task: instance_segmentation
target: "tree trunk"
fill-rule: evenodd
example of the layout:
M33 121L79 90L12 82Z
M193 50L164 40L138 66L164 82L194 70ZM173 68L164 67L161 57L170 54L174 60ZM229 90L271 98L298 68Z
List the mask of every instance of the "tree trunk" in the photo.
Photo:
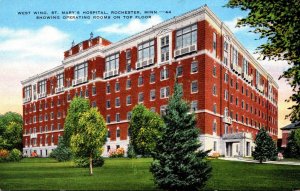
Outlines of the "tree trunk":
M92 156L91 154L89 159L90 165L89 164L90 169L90 175L93 175L93 171L92 162Z

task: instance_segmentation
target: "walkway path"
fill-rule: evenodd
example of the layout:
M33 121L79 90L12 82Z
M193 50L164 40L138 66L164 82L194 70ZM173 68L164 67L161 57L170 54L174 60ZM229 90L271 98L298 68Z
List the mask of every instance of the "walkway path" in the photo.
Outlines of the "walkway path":
M257 161L252 159L240 158L235 158L223 157L218 158L222 160L237 161L243 162L256 163L260 163ZM292 161L266 161L268 162L264 162L264 164L275 164L290 165L299 165L300 167L300 162Z

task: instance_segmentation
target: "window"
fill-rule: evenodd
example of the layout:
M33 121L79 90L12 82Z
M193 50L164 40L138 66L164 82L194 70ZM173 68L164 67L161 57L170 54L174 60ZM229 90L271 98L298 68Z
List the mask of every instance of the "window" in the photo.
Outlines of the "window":
M191 65L191 73L195 73L198 72L198 62L192 62Z
M116 92L120 91L120 83L118 82L116 82L115 86L115 90Z
M107 57L106 56L105 63L105 72L116 71L120 70L119 69L119 53L115 53L117 54L113 54ZM116 74L112 73L113 74L107 76L112 76Z
M139 86L143 85L144 81L143 83L143 76L139 76L138 79L138 86Z
M217 41L217 34L215 33L213 33L213 54L216 58Z
M126 71L129 72L131 71L131 52L132 51L128 50L126 52Z
M239 100L238 102L238 98L236 98L236 104L238 107Z
M116 122L120 122L120 113L116 113Z
M161 107L160 105L160 115L162 116L166 114L166 105L162 105Z
M214 120L213 125L213 133L216 133L217 131L217 124L216 120Z
M160 97L161 99L169 97L170 91L169 87L164 87L160 89Z
M151 101L155 100L156 96L155 93L155 89L151 89L153 90L150 90L150 101Z
M126 84L126 89L130 89L131 87L131 80L129 79L127 79Z
M31 86L26 86L24 89L25 95L25 99L30 100L31 98Z
M160 72L160 78L161 80L165 80L168 79L169 75L169 70L167 68L163 68Z
M216 151L217 149L217 141L214 141L213 147L213 151Z
M225 39L224 44L224 54L223 61L224 65L228 66L228 55L229 45L227 41Z
M152 41L149 41L139 45L138 48L138 59L139 61L148 60L150 58L154 57L154 40L150 40Z
M111 107L110 100L107 100L106 103L106 108L110 108Z
M127 120L131 120L132 114L131 110L130 112L127 112Z
M144 93L142 92L141 91L138 95L138 102L140 103L144 101Z
M213 76L216 77L216 70L217 70L215 65L213 68Z
M213 113L216 114L217 112L217 106L215 102L213 105Z
M89 97L89 93L88 89L85 89L85 97Z
M243 72L244 74L248 74L249 70L248 72L249 68L249 63L244 57L243 60Z
M195 100L191 102L191 111L197 111L198 109L198 101Z
M232 47L232 64L234 65L238 65L238 53L236 48Z
M227 102L228 100L228 90L224 90L224 98Z
M161 62L164 62L169 60L169 36L164 36L166 37L161 38Z
M150 110L151 112L155 112L156 110L156 108L155 107L151 107Z
M44 119L46 121L48 121L48 116L49 115L45 114Z
M241 106L243 110L244 108L244 101L242 99Z
M236 82L236 90L239 90L238 82Z
M54 112L51 112L50 115L52 121L54 118Z
M88 67L87 63L82 63L84 64L80 64L76 66L75 65L74 76L75 76L74 78L75 80L87 78Z
M115 100L115 107L120 107L120 98L118 96Z
M61 112L57 112L57 119L60 119L61 117Z
M110 115L107 115L106 118L106 122L109 123L111 122Z
M39 93L42 94L42 93L46 93L46 80L41 80L43 81L38 82L39 88Z
M54 131L54 124L51 124L51 131Z
M155 83L155 73L153 71L150 75L150 83Z
M120 130L121 129L117 128L117 137L120 137L121 132L120 134ZM117 149L118 149L118 148L117 147Z
M92 107L97 107L96 101L93 101L92 103Z
M106 85L106 92L108 95L111 91L110 90L110 84L108 82Z
M229 73L225 73L224 75L224 79L225 83L228 83L228 77L229 79L228 74Z
M183 75L183 67L182 66L178 66L176 69L176 77L179 77Z
M217 89L215 83L213 86L212 92L215 97L217 94Z
M129 105L131 104L131 96L129 94L126 98L126 104Z
M92 94L93 96L96 95L96 86L92 86Z
M58 74L57 77L57 87L64 87L64 74L62 73L60 74Z
M69 94L67 94L67 101L69 102L71 99L71 95Z
M92 80L95 80L96 78L96 71L94 71L96 70L92 71Z
M193 81L191 84L191 93L195 93L198 92L198 81Z
M184 48L185 47L195 44L197 44L197 25L195 24L190 26L189 26L176 31L176 49Z

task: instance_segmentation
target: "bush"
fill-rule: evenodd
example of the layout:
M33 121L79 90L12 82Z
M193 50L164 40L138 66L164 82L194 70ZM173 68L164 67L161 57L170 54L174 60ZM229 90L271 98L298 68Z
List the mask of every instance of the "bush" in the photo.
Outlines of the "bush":
M8 150L4 149L0 149L0 162L7 161L8 160L9 152Z
M10 151L8 158L9 161L20 161L22 157L22 155L21 151L17 149L12 149L14 150Z
M130 144L128 147L127 153L127 157L130 158L136 158L136 154L132 145Z
M63 137L59 137L59 142L57 148L55 149L50 153L50 157L55 159L60 162L67 161L71 160L72 156L72 152L70 148L66 146L65 141L64 143Z
M74 160L75 164L77 167L81 167L85 168L89 167L89 158L75 158ZM103 166L104 162L104 159L102 157L98 157L94 159L93 160L93 167L99 167Z
M115 150L111 150L109 153L109 157L114 158L119 158L124 157L124 152L125 154L124 148L119 148Z

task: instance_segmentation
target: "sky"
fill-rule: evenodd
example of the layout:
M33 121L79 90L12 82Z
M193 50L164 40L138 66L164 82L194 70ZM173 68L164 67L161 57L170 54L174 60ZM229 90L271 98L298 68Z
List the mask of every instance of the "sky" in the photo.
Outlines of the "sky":
M255 58L259 58L259 54L254 54L256 47L265 42L265 39L257 40L259 36L250 32L248 27L236 28L235 25L238 19L246 16L247 12L237 9L233 9L224 7L227 0L151 0L144 1L140 0L32 0L0 0L0 114L11 111L22 113L22 100L21 81L31 76L45 71L61 64L63 57L63 52L71 47L72 41L78 43L89 38L91 32L96 36L101 36L113 42L116 42L150 27L161 22L202 6L205 4L230 28L237 38L244 46ZM279 128L289 124L289 120L286 120L284 116L290 112L286 109L290 106L284 100L288 98L291 93L291 89L284 79L278 80L279 77L288 67L287 63L280 61L271 61L261 60L259 61L268 72L272 75L279 85L279 118L278 120ZM115 14L121 11L133 11L140 12L140 14Z

